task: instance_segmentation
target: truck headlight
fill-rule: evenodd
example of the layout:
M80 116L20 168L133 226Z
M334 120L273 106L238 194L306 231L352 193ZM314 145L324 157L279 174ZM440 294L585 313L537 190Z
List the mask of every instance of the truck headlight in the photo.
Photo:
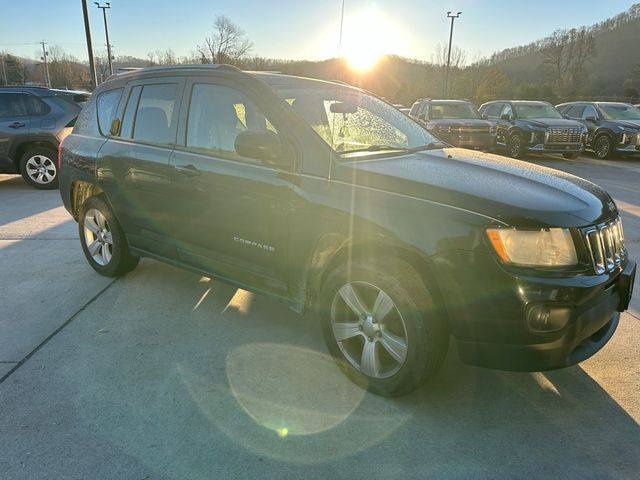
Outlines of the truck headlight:
M556 267L569 266L577 264L577 255L571 234L568 229L555 228L533 231L510 229L498 229L492 228L487 230L488 237L498 256L506 263L524 266L539 267Z

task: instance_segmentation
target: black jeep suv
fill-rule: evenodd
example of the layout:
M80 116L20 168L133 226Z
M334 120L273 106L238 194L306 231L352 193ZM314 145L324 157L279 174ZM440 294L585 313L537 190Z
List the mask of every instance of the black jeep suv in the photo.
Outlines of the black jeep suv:
M480 107L480 113L496 127L496 145L498 149L505 150L508 155L514 158L520 158L528 152L545 154L550 153L562 154L566 158L574 159L579 157L584 148L587 137L587 128L575 121L565 119L550 103L538 101L499 101L487 102Z
M81 109L80 103L88 98L89 94L81 92L71 92L63 90L54 90L42 87L14 86L16 87L0 87L0 173L20 173L28 184L39 189L52 189L58 186L57 152L59 143L70 131L77 116Z
M419 99L413 105L409 114L414 118L424 123L427 129L445 142L452 145L465 148L483 150L489 150L494 147L496 138L496 129L491 123L483 119L474 105L468 101L460 100L445 100Z
M396 394L413 389L440 367L452 334L463 362L511 370L546 370L574 364L594 355L611 338L629 301L636 263L627 256L617 207L606 192L585 180L546 168L458 148L445 148L424 128L386 102L359 89L335 83L274 74L246 73L229 66L154 67L110 78L96 90L61 148L60 192L65 206L78 222L81 245L89 264L100 274L117 277L135 268L141 255L224 280L251 291L272 295L298 310L318 313L329 349L349 377L381 394Z
M594 152L595 156L600 159L607 159L614 155L640 155L640 109L629 104L609 102L572 102L559 105L555 108L566 118L578 121L585 125L589 132L587 147Z

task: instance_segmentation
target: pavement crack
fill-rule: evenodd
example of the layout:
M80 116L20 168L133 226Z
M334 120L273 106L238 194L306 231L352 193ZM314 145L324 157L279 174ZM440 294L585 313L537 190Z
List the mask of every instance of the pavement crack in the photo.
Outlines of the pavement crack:
M74 313L57 328L21 360L17 362L15 366L8 371L4 376L0 377L0 385L7 379L53 338L67 326L82 312L88 307L112 286L118 279L116 277L89 300L85 303Z

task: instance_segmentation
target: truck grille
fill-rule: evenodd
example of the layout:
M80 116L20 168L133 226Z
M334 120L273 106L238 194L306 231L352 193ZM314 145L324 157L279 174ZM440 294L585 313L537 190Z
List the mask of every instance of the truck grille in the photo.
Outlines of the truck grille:
M546 132L546 143L581 143L581 138L582 130L579 128L548 128Z
M600 274L612 271L622 263L626 257L627 253L624 244L624 237L621 220L619 217L613 221L590 229L585 232L586 242L596 274Z

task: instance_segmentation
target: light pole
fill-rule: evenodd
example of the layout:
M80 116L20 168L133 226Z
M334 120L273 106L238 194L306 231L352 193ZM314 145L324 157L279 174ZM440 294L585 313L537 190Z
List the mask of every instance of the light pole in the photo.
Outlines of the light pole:
M90 26L88 8L87 4L87 0L81 0L82 4L84 24L88 53L91 86L93 90L97 86L97 82L95 64L93 53Z
M447 17L451 19L450 33L449 40L447 60L445 79L444 86L444 95L446 99L447 94L449 77L450 63L452 45L452 41L454 24L455 19L459 18L462 12L460 11L453 15L451 11L447 12Z
M112 55L111 50L111 45L109 39L108 27L106 11L108 9L110 9L110 2L107 2L103 5L99 5L101 4L97 2L93 2L97 7L103 11L103 15L107 47L108 63L110 75L113 75Z
M2 59L3 76L4 80L4 85L8 85L6 69L5 61L4 58L5 54L3 53L4 54L0 54L0 56Z

